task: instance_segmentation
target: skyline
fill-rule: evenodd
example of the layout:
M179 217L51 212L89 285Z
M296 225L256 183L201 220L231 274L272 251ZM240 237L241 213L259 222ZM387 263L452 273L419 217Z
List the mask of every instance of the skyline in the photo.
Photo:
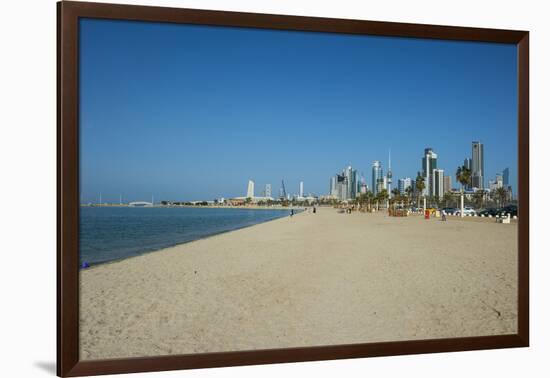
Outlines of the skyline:
M470 155L471 141L480 140L485 146L485 186L506 168L510 169L510 185L517 191L517 169L516 48L512 45L311 33L84 19L81 23L80 117L81 135L81 197L84 202L95 202L101 191L104 201L118 202L120 194L128 201L151 198L196 200L210 198L242 196L250 179L260 188L271 183L274 196L278 194L280 182L284 178L288 193L298 193L300 180L304 182L304 193L327 194L327 178L351 164L370 184L370 171L373 160L380 160L386 173L388 148L392 151L393 188L400 178L415 177L420 168L423 149L430 146L438 153L439 165L456 185L454 171Z

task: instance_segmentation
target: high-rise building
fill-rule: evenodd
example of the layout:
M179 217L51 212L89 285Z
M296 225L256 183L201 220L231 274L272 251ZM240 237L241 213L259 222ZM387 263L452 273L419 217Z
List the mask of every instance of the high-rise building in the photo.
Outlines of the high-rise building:
M391 198L392 195L391 193L392 187L392 179L391 160L391 150L389 150L388 161L388 170L386 176L386 182L388 194Z
M337 176L333 176L330 180L330 184L329 195L333 197L338 197L337 192Z
M451 191L452 187L452 181L451 176L444 176L443 179L443 190L444 194Z
M503 180L503 175L501 174L496 174L496 182L497 188L501 188L504 187Z
M472 159L470 158L465 158L463 166L469 170L472 171ZM471 175L469 181L465 186L466 189L471 189L472 187L472 177Z
M333 197L343 201L352 199L356 198L359 194L361 190L361 182L358 172L349 166L343 170L342 174L338 174L332 177L330 181L330 195ZM301 186L301 192L303 189Z
M434 169L432 172L432 179L431 190L432 188L431 196L438 198L442 198L444 193L444 170L440 169Z
M403 178L398 180L398 189L401 195L405 195L407 188L412 186L412 182L411 178L406 177L408 178Z
M247 196L245 197L250 198L254 198L254 182L251 180L248 181Z
M437 155L431 147L427 147L424 152L424 156L422 159L422 175L424 179L425 187L423 191L423 195L431 195L433 192L433 181L431 177L434 169L437 169Z
M304 185L303 181L300 181L299 188L299 197L302 198L304 197Z
M271 184L266 184L265 187L265 197L271 197Z
M484 159L483 144L478 141L473 141L472 144L472 187L480 189L484 189Z
M347 183L346 190L345 199L352 199L356 198L358 192L359 186L359 177L357 171L350 166L344 169L342 174L345 176Z
M505 168L502 173L503 181L503 183L504 187L508 187L510 185L509 182L509 168Z
M374 161L372 165L372 191L375 196L379 191L379 183L382 178L383 173L382 172L382 167L380 161Z

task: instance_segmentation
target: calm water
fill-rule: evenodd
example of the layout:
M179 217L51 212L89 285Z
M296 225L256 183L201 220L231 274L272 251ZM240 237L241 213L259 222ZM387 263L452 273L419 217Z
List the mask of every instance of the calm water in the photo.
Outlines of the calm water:
M237 229L289 215L289 210L218 209L212 208L178 208L80 207L80 263L86 262L91 265L120 259L194 240L219 233Z

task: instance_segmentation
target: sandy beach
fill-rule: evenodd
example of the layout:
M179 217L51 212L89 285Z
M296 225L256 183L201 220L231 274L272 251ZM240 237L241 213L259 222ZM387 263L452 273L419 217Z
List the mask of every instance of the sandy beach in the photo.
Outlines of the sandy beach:
M515 333L517 320L517 224L498 224L488 219L438 221L415 216L400 218L388 217L386 213L368 214L340 214L333 208L320 208L317 214L302 213L117 262L97 266L81 271L80 359L98 359L354 343L505 334Z

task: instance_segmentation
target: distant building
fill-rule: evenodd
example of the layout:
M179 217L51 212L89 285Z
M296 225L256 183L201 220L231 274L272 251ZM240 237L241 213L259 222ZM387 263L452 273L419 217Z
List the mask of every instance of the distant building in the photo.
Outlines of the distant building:
M444 176L443 179L443 190L444 194L451 191L452 187L452 180L451 176Z
M489 191L494 191L500 188L506 188L508 187L504 186L503 179L503 175L499 174L496 174L495 180L489 180L488 187L489 185Z
M470 170L472 169L472 159L470 158L466 158L464 161L464 162L463 166Z
M329 196L336 198L337 196L337 176L332 176L334 177L331 177L330 181Z
M271 184L266 184L265 187L265 194L264 192L265 197L271 197Z
M503 179L503 175L501 174L496 174L496 182L497 188L501 188L504 187Z
M505 168L502 173L503 181L503 185L506 187L510 186L509 179L509 168Z
M444 193L444 170L440 169L434 169L432 172L432 177L431 190L432 188L431 196L438 198L442 198Z
M247 194L246 197L253 198L254 198L254 181L250 180L248 182Z
M361 189L361 185L358 173L350 166L349 166L343 170L342 174L338 174L330 178L330 195L334 198L338 199L342 201L349 200L353 199L357 197Z
M299 186L299 197L302 198L304 197L304 182L302 181L300 181Z
M470 158L466 158L464 161L464 162L463 166L469 170L472 171L472 159ZM469 181L465 186L466 189L471 189L472 187L472 179L471 175Z
M375 196L379 191L379 183L382 178L383 175L382 168L380 161L374 161L372 165L372 191Z
M388 170L386 176L386 188L390 197L392 196L391 189L392 191L392 179L391 160L391 149L388 154Z
M478 141L473 141L472 144L472 188L484 189L484 148L482 143Z
M407 188L412 186L412 182L411 178L410 178L406 177L408 178L399 179L398 182L398 189L401 195L405 195L406 193Z
M424 192L423 190L423 195L431 195L434 191L433 186L432 173L434 169L437 169L437 160L438 156L433 150L432 148L428 147L424 151L424 155L422 159L422 176L424 177L425 187Z

